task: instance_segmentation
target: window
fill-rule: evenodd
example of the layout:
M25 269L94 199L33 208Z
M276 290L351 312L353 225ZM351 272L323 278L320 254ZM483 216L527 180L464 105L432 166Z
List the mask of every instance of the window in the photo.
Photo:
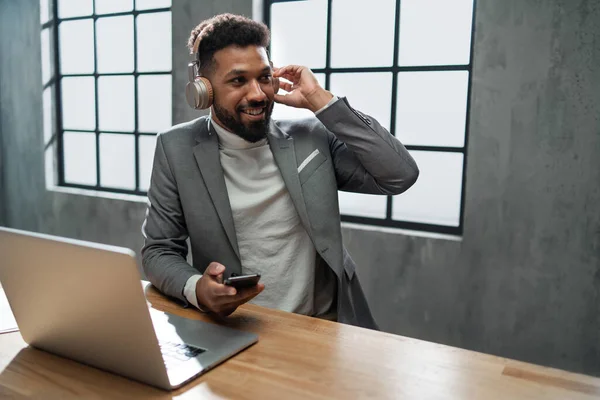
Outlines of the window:
M463 224L465 183L472 60L474 0L377 0L370 2L354 0L265 0L264 17L272 32L271 55L275 65L298 64L310 67L324 87L339 96L346 96L352 106L374 117L406 146L419 165L421 172L418 182L406 192L398 196L379 196L340 192L339 197L342 220L347 222L452 234L462 234ZM277 105L273 114L275 119L296 118L311 115L308 111Z
M145 195L148 188L157 132L170 127L172 123L172 83L171 0L40 0L42 31L42 75L44 84L43 101L47 171L54 171L52 156L56 150L56 180L52 175L47 180L47 185L57 184L62 186L132 194Z

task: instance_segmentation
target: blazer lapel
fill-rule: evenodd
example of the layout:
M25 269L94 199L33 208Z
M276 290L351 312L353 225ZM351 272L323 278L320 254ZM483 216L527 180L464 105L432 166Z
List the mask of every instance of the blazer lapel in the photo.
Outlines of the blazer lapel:
M308 234L312 237L312 233L300 182L298 172L298 166L295 153L294 143L294 139L290 136L281 131L275 123L271 122L270 127L270 132L268 136L269 144L275 160L293 202L301 220Z
M199 143L195 146L193 150L195 158L200 170L206 187L228 238L238 258L240 257L237 240L232 213L222 167L220 161L218 138L216 133L210 124L210 119L207 122L207 129L202 131L196 138Z

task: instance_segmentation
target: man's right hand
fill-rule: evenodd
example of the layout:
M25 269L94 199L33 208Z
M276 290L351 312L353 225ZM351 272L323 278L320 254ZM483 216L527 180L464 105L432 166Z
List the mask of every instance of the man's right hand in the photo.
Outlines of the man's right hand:
M264 290L264 284L260 283L253 287L238 290L234 287L223 285L223 274L226 267L213 261L207 268L202 276L198 281L196 285L196 294L199 305L221 316L227 316L234 312L240 305L247 302Z

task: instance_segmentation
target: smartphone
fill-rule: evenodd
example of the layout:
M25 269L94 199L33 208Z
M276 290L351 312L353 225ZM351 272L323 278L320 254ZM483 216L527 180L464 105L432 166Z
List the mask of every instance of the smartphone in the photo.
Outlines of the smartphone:
M237 288L235 289L240 289L252 287L256 285L259 281L261 276L260 274L236 275L231 274L233 275L226 279L225 278L224 284L230 286Z

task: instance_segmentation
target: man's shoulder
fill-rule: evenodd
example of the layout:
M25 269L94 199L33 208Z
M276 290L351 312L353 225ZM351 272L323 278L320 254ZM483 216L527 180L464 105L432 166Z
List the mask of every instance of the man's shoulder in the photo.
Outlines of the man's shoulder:
M320 120L313 116L309 117L294 119L283 119L275 121L276 125L285 133L291 136L296 137L305 135L326 134L326 129Z
M168 129L158 134L163 143L180 142L193 142L198 135L208 131L209 127L208 126L209 120L208 116L202 116L193 120L185 122L175 125Z

